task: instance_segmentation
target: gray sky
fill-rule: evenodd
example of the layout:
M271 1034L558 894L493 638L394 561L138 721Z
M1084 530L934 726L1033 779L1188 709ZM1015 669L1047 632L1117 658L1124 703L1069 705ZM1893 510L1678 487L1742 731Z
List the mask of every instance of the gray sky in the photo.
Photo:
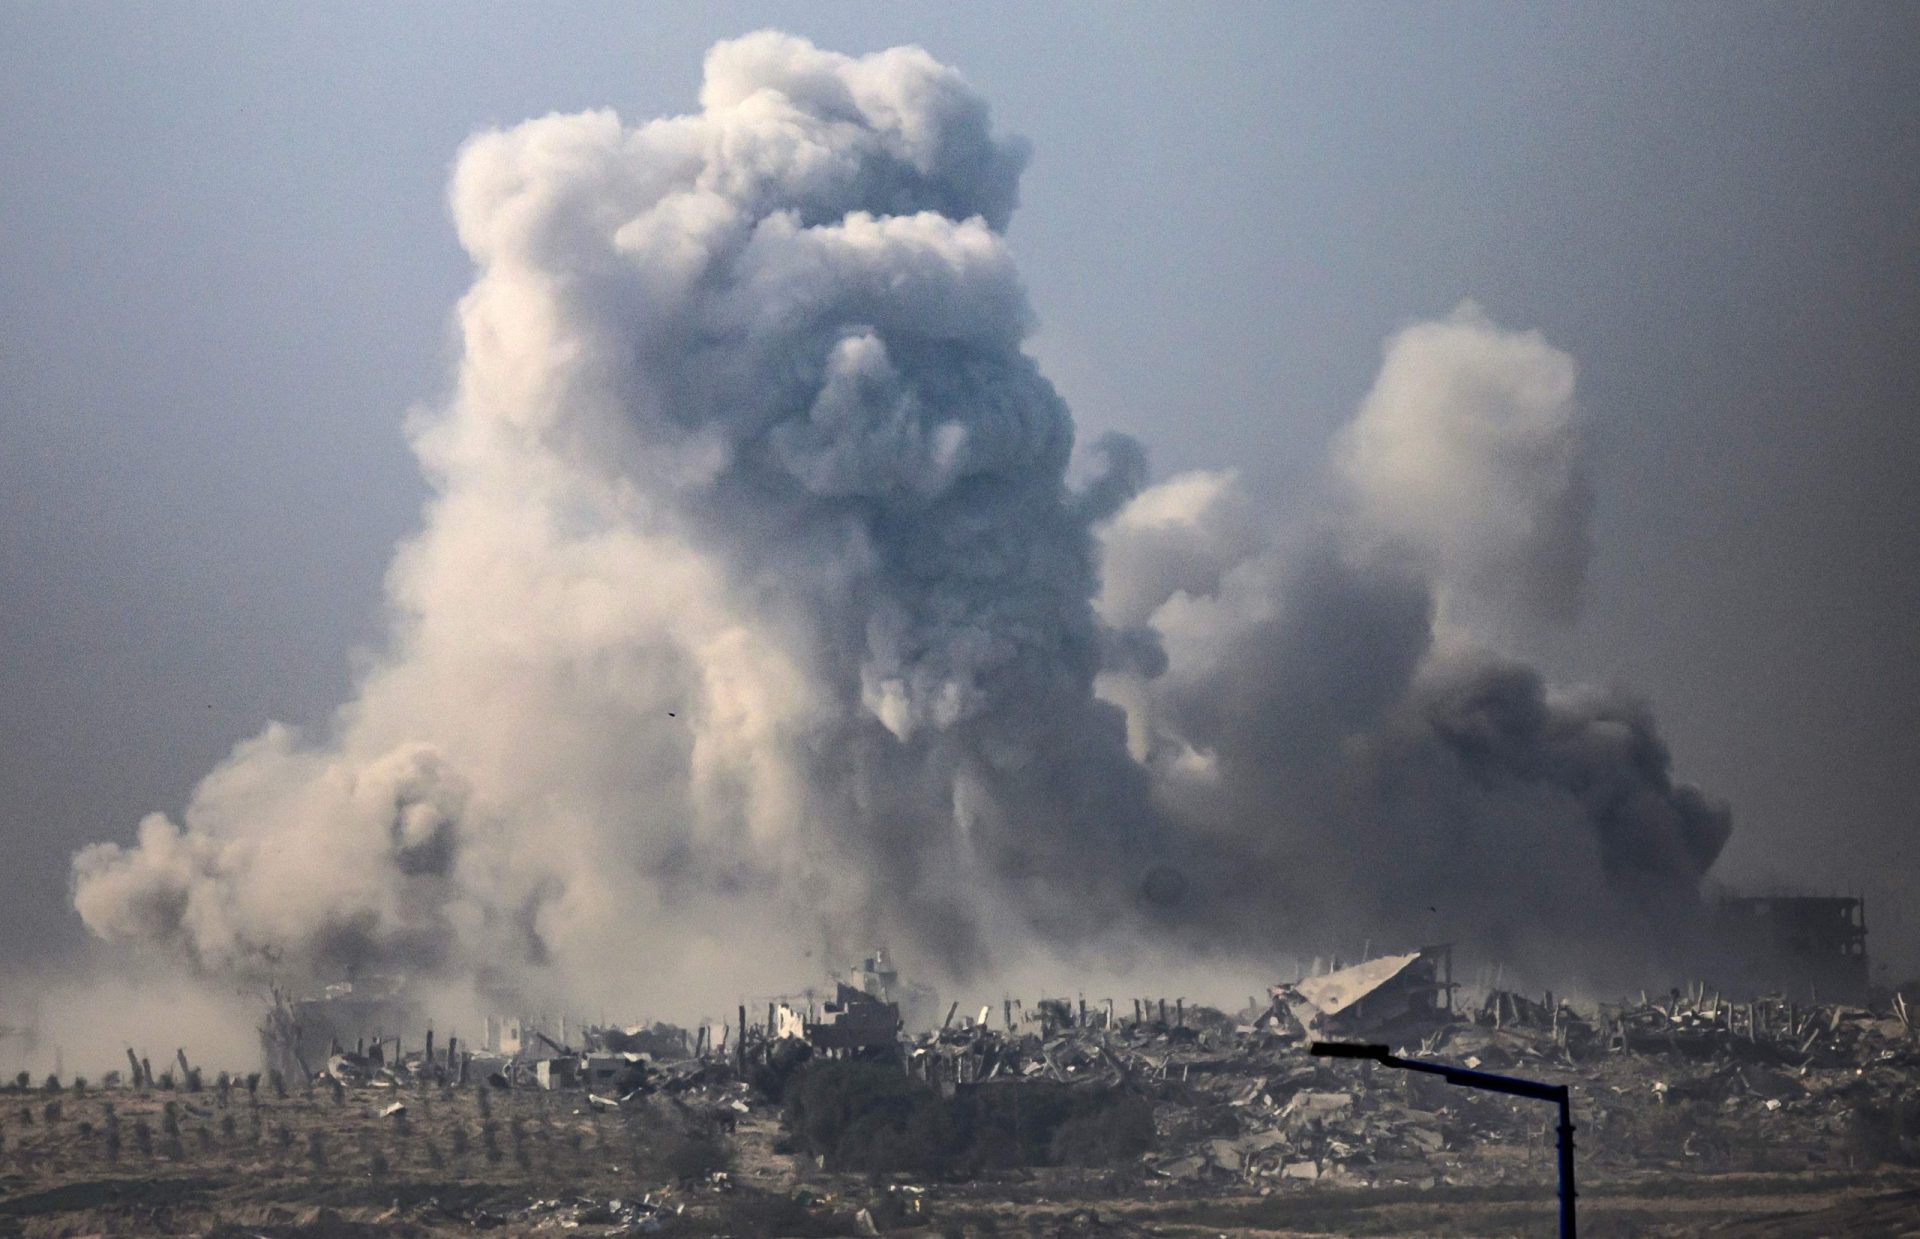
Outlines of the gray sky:
M1026 6L188 6L13 4L0 14L0 645L0 933L51 949L80 939L66 896L67 857L83 842L127 836L145 811L178 810L198 777L269 717L315 726L347 695L355 648L378 640L380 575L425 494L399 429L408 406L439 398L452 354L446 318L469 278L444 208L445 172L467 133L550 111L612 105L629 120L693 109L703 50L718 38L771 24L848 53L914 41L963 70L1035 149L1011 234L1043 323L1035 348L1087 435L1118 427L1149 443L1157 473L1234 463L1283 505L1296 501L1371 379L1389 332L1471 297L1507 327L1536 327L1577 359L1594 448L1596 552L1585 619L1539 653L1560 676L1616 680L1653 698L1684 775L1733 800L1737 830L1719 872L1730 881L1861 889L1897 972L1920 971L1920 917L1901 913L1920 887L1919 511L1911 481L1920 471L1920 10L1910 6L1102 6L1029 12Z

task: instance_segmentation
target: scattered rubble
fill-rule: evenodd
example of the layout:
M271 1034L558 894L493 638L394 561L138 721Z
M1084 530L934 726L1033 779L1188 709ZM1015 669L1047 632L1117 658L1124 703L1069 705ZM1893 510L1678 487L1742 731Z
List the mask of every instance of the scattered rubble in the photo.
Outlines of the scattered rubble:
M460 1226L639 1234L671 1227L689 1200L738 1199L746 1209L770 1190L791 1206L883 1230L969 1188L932 1172L886 1186L882 1197L792 1195L802 1184L835 1184L834 1166L799 1153L777 1132L784 1084L811 1058L883 1062L969 1115L1042 1112L1104 1114L1100 1094L1124 1098L1140 1139L1105 1157L1075 1157L1067 1144L1032 1143L1007 1167L1077 1175L1134 1198L1258 1197L1339 1187L1536 1186L1550 1178L1551 1120L1535 1107L1422 1077L1311 1057L1306 1044L1318 1037L1380 1041L1405 1054L1570 1086L1584 1174L1608 1178L1665 1172L1861 1173L1882 1166L1920 1166L1920 1027L1898 994L1869 1005L1799 1002L1780 996L1734 1001L1703 986L1596 1007L1496 987L1462 995L1445 948L1426 948L1292 979L1236 1013L1160 998L1003 1000L964 1011L951 1002L935 1029L903 1035L896 1004L840 981L828 1002L767 1002L767 1019L700 1027L501 1024L477 1050L449 1037L359 1034L315 1047L306 1030L313 1011L278 996L261 1035L271 1061L293 1059L295 1072L207 1082L183 1049L157 1077L146 1055L128 1049L129 1075L99 1082L94 1096L120 1092L162 1128L157 1136L135 1124L125 1156L180 1162L181 1124L202 1130L229 1106L271 1104L379 1124L395 1161L485 1157L526 1170L519 1120L490 1121L490 1105L543 1116L532 1130L544 1157L601 1149L599 1129L653 1133L687 1153L642 1196L566 1195L557 1183L512 1208L463 1204ZM778 1179L761 1167L737 1189L726 1151L735 1140L785 1148ZM453 1142L445 1126L450 1104L477 1115ZM118 1127L90 1129L102 1149L121 1150ZM292 1146L262 1129L248 1148ZM33 1128L36 1142L59 1121L50 1113ZM308 1145L306 1161L324 1167L323 1149Z
M765 1024L739 1019L711 1034L670 1028L580 1029L578 1048L529 1025L519 1054L436 1052L431 1040L405 1054L397 1039L332 1048L318 1077L352 1088L481 1078L498 1087L580 1091L586 1112L660 1105L728 1132L806 1057L861 1057L895 1062L943 1095L1040 1083L1125 1090L1152 1102L1155 1143L1137 1167L1145 1182L1179 1190L1238 1184L1269 1189L1314 1183L1419 1186L1538 1177L1547 1127L1530 1108L1434 1082L1311 1059L1303 1048L1311 1037L1384 1040L1405 1053L1570 1084L1587 1162L1628 1167L1661 1163L1737 1167L1756 1158L1806 1167L1849 1165L1859 1156L1920 1161L1916 1138L1897 1123L1869 1150L1859 1132L1881 1109L1920 1105L1920 1032L1897 996L1886 1009L1765 999L1733 1003L1703 988L1582 1011L1565 999L1492 988L1467 1007L1457 1006L1450 951L1439 947L1379 957L1271 987L1267 1005L1230 1014L1172 999L1005 1001L963 1014L952 1003L939 1027L910 1038L902 1034L898 1006L840 981L826 1004L770 1003Z
M1284 1006L1296 1025L1315 1036L1339 1038L1365 1032L1378 1036L1421 1029L1451 1019L1453 991L1450 948L1434 947L1404 954L1383 956L1356 965L1273 987L1270 992L1277 1005Z
M1920 1165L1920 1133L1889 1119L1878 1152L1859 1147L1858 1130L1876 1114L1920 1114L1920 1035L1907 1005L1895 996L1888 1008L1796 1004L1779 997L1735 1004L1703 990L1582 1012L1565 1000L1493 989L1470 1011L1455 1010L1445 957L1417 951L1273 988L1271 1007L1230 1016L1210 1009L1135 1002L1136 1019L1117 1018L1113 1006L1042 1002L1042 1018L990 1027L986 1015L925 1034L904 1047L906 1070L950 1096L962 1089L1008 1087L1028 1081L1131 1089L1154 1099L1157 1146L1141 1163L1149 1178L1180 1186L1322 1183L1414 1186L1537 1177L1551 1139L1546 1122L1533 1108L1426 1079L1327 1064L1304 1053L1309 1036L1334 1035L1389 1041L1401 1052L1571 1085L1585 1160L1622 1169L1655 1166L1850 1168L1863 1156ZM1502 1146L1531 1151L1526 1157L1488 1157Z

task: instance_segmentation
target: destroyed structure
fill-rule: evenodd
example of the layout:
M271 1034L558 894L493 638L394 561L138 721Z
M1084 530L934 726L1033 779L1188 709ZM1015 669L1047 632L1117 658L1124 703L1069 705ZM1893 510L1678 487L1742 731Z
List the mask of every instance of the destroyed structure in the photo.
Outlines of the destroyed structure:
M892 1054L899 1046L903 1026L899 1006L842 982L836 985L836 996L816 1013L785 1003L778 1004L768 1030L773 1039L800 1040L816 1052L826 1056L853 1056L876 1051Z
M841 982L883 1003L892 1003L897 1007L903 1024L908 1027L920 1027L931 1023L938 1013L936 991L923 983L904 980L882 946L858 965L847 970Z
M427 1029L423 1016L407 995L404 978L375 976L330 985L317 995L296 999L276 987L272 992L272 1003L259 1029L263 1070L290 1079L305 1079L323 1070L330 1056L349 1046L379 1045L390 1038L417 1036Z
M807 1058L887 1061L949 1100L1002 1089L1106 1090L1139 1098L1151 1108L1153 1143L1127 1171L1173 1191L1297 1189L1306 1184L1391 1185L1522 1182L1544 1177L1551 1137L1538 1114L1507 1099L1311 1057L1305 1047L1316 1038L1378 1041L1408 1054L1569 1084L1585 1160L1601 1168L1792 1166L1805 1169L1850 1168L1860 1156L1920 1160L1920 1141L1902 1134L1870 1136L1883 1107L1920 1106L1920 1029L1899 994L1875 1007L1713 991L1703 985L1596 1007L1489 986L1463 1000L1449 947L1435 946L1328 968L1271 986L1265 999L1233 1014L1169 998L1004 1000L963 1014L955 1001L934 1030L907 1034L896 1002L839 981L829 1002L775 1001L752 1022L743 1003L729 1023L688 1033L668 1025L611 1028L514 1018L492 1021L480 1048L380 1037L335 1045L309 1076L351 1087L397 1086L412 1081L502 1089L574 1090L590 1112L668 1103L731 1124L740 1116L775 1113L779 1081Z
M1320 1036L1386 1042L1402 1053L1570 1084L1585 1159L1611 1169L1852 1168L1862 1155L1920 1160L1920 1144L1910 1136L1875 1137L1877 1115L1920 1104L1920 1026L1900 995L1881 1008L1802 1004L1778 997L1736 1002L1705 988L1580 1010L1567 1000L1494 988L1468 1007L1457 1006L1443 951L1390 956L1271 988L1272 1004L1231 1015L1174 1001L1134 1000L1130 1010L1047 999L1002 1030L972 1018L915 1039L906 1050L906 1070L952 1096L967 1090L1036 1084L1124 1090L1154 1099L1155 1146L1140 1162L1152 1182L1227 1190L1319 1182L1373 1186L1543 1180L1553 1141L1545 1119L1517 1102L1398 1073L1371 1073L1308 1056L1307 1043Z
M1385 956L1270 988L1270 995L1300 1029L1315 1036L1335 1039L1357 1036L1364 1031L1381 1038L1401 1033L1417 1034L1452 1017L1454 989L1451 947L1436 946L1405 954Z
M1869 982L1864 900L1852 896L1776 895L1724 896L1713 909L1713 932L1724 961L1721 968L1731 989L1753 994L1780 993L1808 1002L1825 1000L1856 1004L1866 1001Z
M1495 987L1453 988L1443 954L1414 951L1293 979L1231 1013L1173 998L1008 998L961 1013L953 1002L939 1028L867 1048L891 1065L826 1063L850 1012L889 1004L836 991L832 1012L790 1006L749 1022L743 1005L727 1026L688 1034L666 1026L537 1028L512 1058L450 1038L376 1036L341 1045L312 1074L271 1081L206 1074L179 1049L155 1066L130 1049L129 1067L58 1098L38 1083L17 1080L6 1156L49 1178L109 1158L163 1175L218 1173L238 1155L250 1169L290 1171L328 1142L337 1172L390 1177L392 1198L417 1200L373 1220L522 1231L876 1234L907 1226L976 1233L964 1219L1003 1218L1007 1200L1232 1201L1295 1193L1309 1212L1354 1196L1311 1197L1326 1187L1385 1189L1388 1208L1439 1185L1496 1189L1483 1199L1544 1200L1552 1179L1552 1120L1525 1102L1307 1053L1315 1024L1423 1058L1565 1085L1571 1090L1583 1181L1633 1193L1636 1176L1783 1174L1795 1182L1885 1183L1920 1164L1920 1030L1901 995L1876 996L1873 1007L1727 997L1702 986L1596 1007ZM872 1165L910 1136L924 1145L964 1115L980 1121L993 1160ZM813 1069L861 1141L813 1145L805 1119L782 1104ZM439 1201L400 1184L441 1184L454 1174L518 1187ZM701 1229L736 1192L750 1208L727 1226ZM720 1149L684 1172L655 1156ZM1012 1140L994 1144L989 1116L1014 1121ZM1100 1226L1047 1229L1020 1233L1137 1233ZM239 1119L240 1134L214 1134L215 1117ZM1018 1138L1021 1117L1046 1131L1037 1141ZM252 1141L243 1132L249 1112L266 1120ZM111 1142L117 1123L133 1138L124 1150ZM108 1125L79 1130L73 1110ZM64 1125L46 1106L68 1106Z

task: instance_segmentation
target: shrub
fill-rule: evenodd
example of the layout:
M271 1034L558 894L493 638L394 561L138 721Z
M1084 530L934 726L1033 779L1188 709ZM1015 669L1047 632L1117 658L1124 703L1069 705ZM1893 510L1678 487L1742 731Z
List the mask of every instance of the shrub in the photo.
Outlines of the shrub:
M789 1039L774 1043L767 1055L752 1068L749 1083L767 1100L777 1103L784 1102L787 1088L794 1076L811 1059L812 1048L802 1041Z
M747 1190L743 1190L721 1199L714 1207L714 1233L744 1235L773 1235L795 1237L827 1237L859 1233L851 1216L824 1212L816 1213L799 1201L787 1196Z
M730 1148L717 1136L706 1134L688 1134L673 1140L663 1153L662 1162L668 1171L682 1181L703 1179L712 1173L728 1169L732 1161Z
M1114 1166L1135 1161L1153 1148L1155 1134L1152 1105L1139 1097L1117 1097L1104 1106L1088 1107L1066 1119L1055 1131L1049 1145L1050 1160L1055 1164L1094 1167Z
M932 1089L889 1066L851 1061L813 1061L794 1075L786 1090L786 1121L796 1140L810 1153L823 1156L834 1169L878 1171L910 1170L926 1173L943 1173L960 1150L947 1105Z

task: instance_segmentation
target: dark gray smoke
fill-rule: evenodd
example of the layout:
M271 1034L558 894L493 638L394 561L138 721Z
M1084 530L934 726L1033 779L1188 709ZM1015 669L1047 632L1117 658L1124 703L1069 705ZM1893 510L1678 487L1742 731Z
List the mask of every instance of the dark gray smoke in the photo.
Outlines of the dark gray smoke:
M1589 488L1580 464L1572 362L1535 335L1504 332L1469 305L1445 320L1410 327L1390 343L1380 379L1341 441L1328 517L1303 530L1263 532L1232 474L1191 473L1144 492L1108 526L1103 615L1139 641L1158 638L1166 666L1110 670L1101 689L1129 709L1131 750L1154 772L1158 801L1195 846L1196 889L1216 895L1192 914L1204 924L1262 923L1273 942L1458 941L1547 974L1600 976L1668 958L1694 913L1699 883L1730 834L1728 808L1673 778L1669 754L1645 705L1618 692L1560 688L1490 643L1573 614L1585 572Z
M1188 475L1145 490L1146 456L1124 438L1096 444L1088 481L1070 487L1071 417L1022 347L1031 315L1003 238L1025 156L959 76L915 48L852 59L761 33L713 49L698 113L628 128L609 111L549 117L470 141L453 178L454 219L478 272L458 315L465 347L455 396L413 436L437 497L391 569L392 647L322 738L269 726L205 779L180 822L149 817L132 848L100 843L75 857L75 906L102 937L158 942L210 970L321 976L371 966L542 985L581 1002L773 988L814 970L804 957L889 939L956 973L1027 951L1120 950L1146 932L1258 952L1360 928L1423 931L1412 906L1445 881L1450 936L1598 943L1602 917L1654 918L1687 901L1726 833L1726 812L1674 783L1645 711L1604 697L1560 694L1485 644L1575 608L1587 545L1570 361L1535 337L1503 332L1470 310L1399 336L1331 471L1339 506L1307 530L1270 530L1226 475Z

